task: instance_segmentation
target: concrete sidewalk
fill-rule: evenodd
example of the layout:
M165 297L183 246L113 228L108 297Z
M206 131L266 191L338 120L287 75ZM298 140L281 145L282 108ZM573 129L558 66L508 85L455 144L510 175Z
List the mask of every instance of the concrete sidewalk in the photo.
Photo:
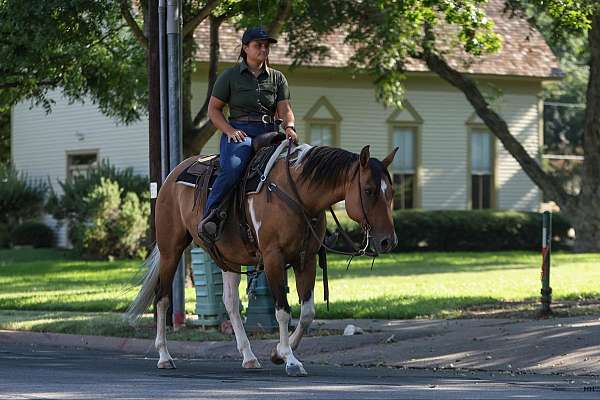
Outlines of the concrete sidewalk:
M600 320L598 315L540 320L496 319L424 320L355 320L315 321L315 329L340 331L350 323L363 329L365 334L350 336L335 335L305 337L296 354L304 362L335 365L372 366L404 368L452 369L494 371L502 371L506 373L533 373L600 376ZM11 343L60 346L117 351L157 357L152 340L5 331L0 331L0 344ZM185 358L241 360L233 340L226 342L167 342L172 356ZM276 340L257 340L251 342L254 352L262 362L269 362L269 354Z

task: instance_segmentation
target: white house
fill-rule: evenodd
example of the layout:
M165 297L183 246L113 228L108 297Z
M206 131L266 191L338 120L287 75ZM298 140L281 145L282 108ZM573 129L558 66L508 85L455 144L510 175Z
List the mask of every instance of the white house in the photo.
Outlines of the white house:
M372 80L366 76L352 76L344 68L353 50L344 44L342 35L332 35L327 42L331 49L331 58L289 71L291 60L285 56L286 44L284 39L271 51L271 64L285 73L290 84L293 107L302 141L318 144L330 144L357 152L366 144L370 144L373 156L384 157L396 145L401 149L393 166L394 181L397 185L396 208L465 209L488 208L503 210L537 210L541 200L539 191L514 160L493 137L474 113L463 94L416 62L410 65L406 83L407 103L403 109L390 109L375 101ZM91 163L104 158L121 167L133 167L139 174L148 174L148 127L146 119L130 126L122 126L100 114L94 105L69 104L57 95L54 110L48 115L40 108L30 109L29 104L19 104L12 109L12 158L17 168L26 171L33 177L50 177L54 184L75 170L85 168ZM499 53L476 60L468 66L463 65L460 53L449 57L455 67L476 77L484 89L495 94L494 107L506 120L511 131L531 155L539 158L542 145L543 114L541 93L544 82L559 79L558 62L541 36L522 19L510 18L502 13L502 1L492 0L489 11L496 23L496 31L504 37L502 49ZM238 58L240 33L225 25L221 31L221 58L229 66ZM206 92L207 49L204 45L198 57L199 67L193 78L194 110L200 107ZM205 148L204 153L217 152L217 134ZM208 35L206 26L201 26L195 34L204 40Z

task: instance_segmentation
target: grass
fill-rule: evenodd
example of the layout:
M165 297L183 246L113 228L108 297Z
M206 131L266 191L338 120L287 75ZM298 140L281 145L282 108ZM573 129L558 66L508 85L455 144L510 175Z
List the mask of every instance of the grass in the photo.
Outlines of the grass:
M432 253L393 254L380 257L371 271L369 259L355 259L347 272L345 258L330 257L329 267L331 302L329 312L324 305L320 270L315 291L317 312L317 318L418 318L459 316L465 308L511 302L535 301L540 295L540 258L539 254L524 252L464 253ZM125 309L137 293L136 279L141 276L140 261L81 261L68 251L20 249L16 250L0 250L0 310L18 310L62 312L67 311L116 313ZM583 254L557 253L552 258L551 282L554 300L600 299L600 254ZM293 277L290 273L290 301L295 316L299 311ZM189 287L186 291L186 312L194 313L195 290ZM242 279L242 300L245 301L245 279Z

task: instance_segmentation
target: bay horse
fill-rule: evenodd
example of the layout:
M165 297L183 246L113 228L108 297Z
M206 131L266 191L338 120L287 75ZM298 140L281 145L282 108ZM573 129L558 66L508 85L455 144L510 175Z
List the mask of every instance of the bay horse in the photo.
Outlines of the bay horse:
M242 265L257 265L260 256L274 300L279 330L279 342L271 353L271 360L278 364L285 363L285 372L291 376L304 376L308 373L293 353L315 317L314 292L316 273L316 255L322 243L326 228L325 209L344 199L346 211L350 218L361 224L374 253L390 252L397 242L392 216L393 186L387 168L393 161L397 148L381 161L370 157L369 146L365 146L359 155L345 150L324 146L315 146L306 151L304 156L292 166L283 158L275 163L267 179L269 189L276 188L282 195L278 197L265 188L258 193L245 197L245 205L257 242L258 253L250 253L244 244L238 223L226 223L221 238L215 245L230 269L223 272L223 300L234 330L237 347L243 358L242 367L249 369L262 368L252 350L239 313L239 297L240 271ZM206 249L208 245L198 236L197 226L202 217L202 207L194 207L194 188L176 184L176 177L198 158L193 157L185 160L170 173L160 190L155 207L156 245L146 262L149 268L145 276L139 294L126 312L130 320L136 320L154 302L157 314L157 331L155 346L159 354L158 368L176 368L167 349L165 330L169 298L175 273L182 253L192 241ZM299 323L290 337L288 330L291 314L285 290L286 267L289 263L294 269L297 291L301 304ZM285 201L282 196L294 197L294 193L298 196L297 200L314 222L313 230L320 237L306 235L307 219Z

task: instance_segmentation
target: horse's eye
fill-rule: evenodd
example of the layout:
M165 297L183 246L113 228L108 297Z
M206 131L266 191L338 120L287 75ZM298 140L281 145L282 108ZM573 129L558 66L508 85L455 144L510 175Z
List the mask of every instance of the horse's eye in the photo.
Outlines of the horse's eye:
M372 189L368 188L364 190L366 191L365 192L367 196L372 196L374 193Z

